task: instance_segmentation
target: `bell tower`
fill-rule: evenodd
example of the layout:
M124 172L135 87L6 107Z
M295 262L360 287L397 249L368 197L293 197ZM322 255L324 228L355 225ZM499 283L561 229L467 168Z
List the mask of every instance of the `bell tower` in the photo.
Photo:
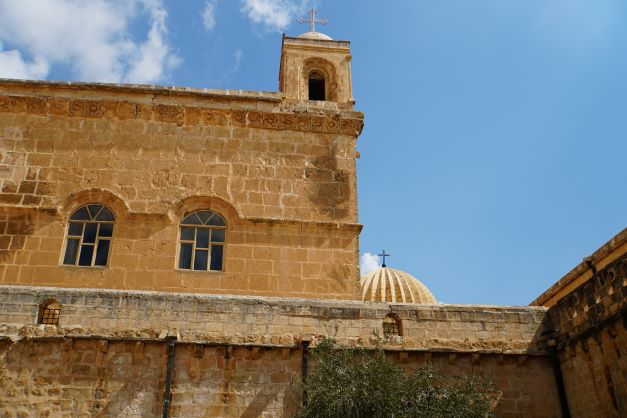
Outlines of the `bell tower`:
M312 105L325 105L319 102L328 102L335 103L338 108L351 110L355 102L352 94L350 42L346 41L337 41L322 33L315 31L315 23L326 24L326 19L317 20L315 16L316 11L312 8L309 19L310 31L295 37L283 36L279 82L279 90L285 94L286 101L310 101ZM306 19L300 18L298 23L305 23Z

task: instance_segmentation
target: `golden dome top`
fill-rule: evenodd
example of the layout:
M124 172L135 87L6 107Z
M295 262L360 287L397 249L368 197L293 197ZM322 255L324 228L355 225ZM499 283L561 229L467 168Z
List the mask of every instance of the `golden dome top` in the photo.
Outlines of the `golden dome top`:
M417 279L409 274L399 270L383 267L375 271L361 277L360 283L361 289L361 301L404 303L429 304L436 304L437 302L433 295L425 285Z

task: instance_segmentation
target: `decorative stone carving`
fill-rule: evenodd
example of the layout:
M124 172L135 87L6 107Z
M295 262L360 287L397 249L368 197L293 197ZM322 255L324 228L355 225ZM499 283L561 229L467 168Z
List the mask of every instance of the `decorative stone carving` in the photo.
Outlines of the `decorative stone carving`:
M235 125L236 124L241 125L245 125L246 123L246 112L242 111L233 111L232 114L232 119Z
M279 115L279 128L281 129L296 130L297 128L297 119L295 115L288 113L284 113Z
M264 113L263 116L263 127L266 128L278 129L279 127L279 115L275 113Z
M0 96L0 111L5 112L9 112L10 110L10 98L6 96L2 96L1 98Z
M99 117L103 115L104 109L101 101L85 100L72 100L69 104L69 113L70 115L90 117Z
M286 112L269 112L234 110L221 110L160 104L154 106L124 101L78 100L72 100L65 98L0 96L0 112L27 112L37 114L49 114L63 116L72 116L96 118L101 117L116 117L120 119L128 119L155 120L185 125L203 124L225 126L230 124L243 127L290 130L323 133L339 134L353 136L358 135L363 127L363 120L359 118L352 118L339 115L329 115Z
M249 112L248 115L248 126L258 128L262 126L263 118L263 114L260 112Z
M324 118L319 116L312 116L311 121L311 129L317 132L323 132L324 130Z
M203 109L201 112L201 121L208 124L213 125L219 125L221 126L228 125L228 117L224 112L220 112L208 109Z
M134 103L126 102L119 102L117 110L117 116L121 119L132 119L136 117L137 113L137 107Z
M48 102L48 107L50 114L55 115L63 116L68 114L68 108L69 102L67 99L57 98L50 98L46 101Z
M182 107L170 105L156 105L155 107L156 113L158 117L157 119L164 122L172 122L178 125L182 125L184 120L184 112Z
M25 97L24 99L26 106L27 111L37 114L44 114L46 111L46 101L44 98L36 97Z

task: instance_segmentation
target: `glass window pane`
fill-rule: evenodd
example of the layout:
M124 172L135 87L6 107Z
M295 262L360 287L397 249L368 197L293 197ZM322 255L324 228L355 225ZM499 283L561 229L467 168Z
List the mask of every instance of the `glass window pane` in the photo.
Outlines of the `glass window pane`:
M68 235L73 236L82 236L83 227L84 223L80 222L82 223L70 223L68 229Z
M206 224L213 214L213 212L209 211L198 211L196 213L203 225Z
M224 242L225 240L225 230L223 229L212 229L211 237L211 241L214 242Z
M65 254L63 264L70 265L75 265L78 250L79 240L77 239L68 239L67 241Z
M105 207L103 207L99 214L97 216L95 220L104 221L114 221L115 219L114 215L113 215L112 211Z
M208 250L197 250L195 251L194 262L194 270L202 270L206 271L207 269L208 254Z
M106 266L107 264L108 255L110 244L110 240L100 240L97 248L95 261L94 265L101 266Z
M207 225L216 226L226 226L226 225L223 219L219 215L215 214L214 215L207 224Z
M96 217L103 207L102 205L87 205L87 208L89 212L91 219L95 221Z
M194 232L195 228L185 227L181 227L181 240L185 240L192 241L194 240Z
M197 228L196 235L196 247L199 248L208 248L209 244L209 229L207 228Z
M211 251L211 264L210 269L216 271L220 271L222 270L223 258L223 248L225 248L221 245L213 245Z
M113 228L114 224L106 223L101 223L99 229L98 235L101 237L111 237L113 232Z
M86 208L87 207L83 207L74 212L70 219L73 220L91 220L91 218Z
M79 259L79 263L77 263L81 266L89 266L93 265L91 263L94 250L94 245L90 245L82 244Z
M194 212L193 214L189 215L182 220L181 224L186 225L200 225L202 224Z
M86 223L83 238L83 242L86 243L95 243L97 227L98 224L94 223Z
M182 243L180 248L179 257L179 268L182 269L191 269L191 260L192 248L192 244L186 244Z

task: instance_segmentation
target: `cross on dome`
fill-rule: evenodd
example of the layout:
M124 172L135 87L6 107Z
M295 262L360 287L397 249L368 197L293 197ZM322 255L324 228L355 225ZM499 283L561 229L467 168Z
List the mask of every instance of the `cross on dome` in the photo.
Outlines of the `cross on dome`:
M310 24L310 32L316 32L315 29L315 24L318 23L325 25L328 23L328 19L324 18L320 19L316 19L317 10L312 8L309 12L309 19L308 23ZM306 18L300 16L297 20L298 23L302 24L306 22L307 22Z
M383 260L382 267L386 267L386 263L385 258L390 256L390 254L386 254L385 250L383 248L382 253L377 255L383 258Z

